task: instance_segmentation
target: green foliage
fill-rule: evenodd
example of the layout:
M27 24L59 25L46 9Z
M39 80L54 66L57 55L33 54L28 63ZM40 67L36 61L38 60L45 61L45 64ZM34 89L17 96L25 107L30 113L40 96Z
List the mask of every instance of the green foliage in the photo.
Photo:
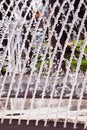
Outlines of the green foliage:
M38 59L36 64L36 68L39 70L41 66L42 62L41 56L39 54Z
M87 69L87 60L82 60L81 63L80 68L82 71L86 71ZM71 68L76 68L77 64L78 61L77 61L73 59L71 64Z
M84 42L84 40L80 40L77 44L76 49L78 51L80 51L82 46ZM87 47L86 45L85 50L84 52L87 53Z
M2 67L1 72L2 75L5 75L6 71L6 68L4 67Z
M40 69L42 62L42 56L40 55L39 54L38 59L36 65L36 69L39 70L40 70ZM46 68L49 68L50 64L50 61L48 57L46 57L44 63L43 71L44 70L45 72Z
M80 53L82 48L83 43L84 45L84 40L80 40L77 44L75 51L75 53L74 54L77 59L77 60L73 59L71 65L71 69L76 69L77 64ZM87 70L87 60L85 56L84 55L81 61L80 70L85 71ZM66 59L70 60L70 58L71 54L67 53L66 54ZM85 50L84 52L87 53L87 47L86 45ZM75 40L74 43L75 45Z
M82 69L80 70L86 71L87 69L87 60L82 60L80 68Z
M86 54L87 52L87 47L86 45L85 52Z
M77 44L76 48L82 47L81 46L84 42L84 40L80 40Z
M84 40L80 40L77 44L75 51L75 53L74 54L77 59L78 60L73 59L71 65L71 69L76 69L77 64L81 49L82 49L82 45L84 44ZM39 71L42 63L42 60L44 55L44 51L42 50L46 50L43 48L46 48L47 44L47 42L44 42L42 46L41 50L38 56L36 66L36 71ZM43 70L42 70L45 74L50 65L50 61L49 56L46 56L43 67ZM87 61L85 57L86 56L83 56L80 67L80 70L85 71L87 70ZM70 53L66 53L65 58L69 60L70 60L71 54ZM39 48L37 46L32 46L34 47L31 49L36 50ZM86 54L87 52L87 47L86 45L85 52ZM73 41L74 43L75 45L75 41ZM34 56L33 58L35 58Z

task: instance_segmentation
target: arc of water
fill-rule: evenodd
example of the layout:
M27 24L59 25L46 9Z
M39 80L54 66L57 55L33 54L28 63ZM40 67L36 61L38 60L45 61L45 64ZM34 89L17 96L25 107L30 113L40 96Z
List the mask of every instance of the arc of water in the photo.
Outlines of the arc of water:
M15 73L16 71L15 71L17 67L17 64L14 70L14 74L13 75L12 81L10 85L10 88L8 93L8 98L7 97L6 104L5 104L5 111L8 103L9 96L11 91L11 90L15 76ZM27 13L26 13L25 18L26 18L26 16L27 16L28 12L30 9L30 8L27 10ZM4 119L4 114L3 114L3 117L1 122L3 122ZM22 24L22 27L25 22L25 19L24 20ZM21 31L20 31L21 32ZM20 54L21 55L21 54ZM17 63L18 64L18 63Z
M52 60L51 60L51 64L50 64L49 70L48 70L48 74L47 75L46 81L44 86L43 93L42 93L42 98L41 99L43 100L41 101L41 107L43 103L44 95L45 94L45 91L48 83L48 80L50 75L51 69L52 68L52 64L56 53L56 51L60 41L60 39L62 35L63 29L67 21L67 19L69 14L69 11L67 15L65 21L62 27L62 29L61 29L61 33L60 33L58 38L56 38L58 40L55 48L55 46L54 53L53 53ZM39 110L37 116L36 126L38 124ZM57 23L57 19L54 25L54 28ZM63 3L63 6L61 7L61 11L63 6L64 6L64 3ZM58 15L57 16L58 17ZM43 60L43 61L45 61ZM57 18L58 19L58 18Z
M6 11L4 16L2 20L2 24L0 24L0 29L2 27L4 22L5 22L5 19L9 11L11 6L13 5L14 1L12 0L8 7L7 11Z
M87 116L85 120L84 129L86 129L87 127Z
M61 92L60 100L59 99L58 108L60 108L60 105L62 100L63 93L65 88L64 86L66 84L66 81L65 81L65 84L63 85L62 92ZM57 112L56 120L55 120L54 126L56 126L56 123L57 123L58 110ZM57 72L57 74L55 79L56 79L54 84L55 85L57 79L58 73L59 72L59 67ZM66 46L64 47L63 54L65 51ZM70 32L68 36L71 34L71 31ZM72 24L72 27L73 27L74 23ZM61 59L62 59L64 54L62 55L62 58ZM66 75L65 77L67 81ZM80 10L77 10L77 12ZM73 22L76 22L73 20ZM70 38L68 37L68 39ZM81 6L81 3L80 3ZM74 56L72 55L72 56ZM68 73L67 74L68 75ZM76 13L77 14L77 13ZM71 30L72 30L72 29ZM67 42L66 42L67 43Z
M0 93L0 99L1 97L2 91L3 91L6 80L9 70L10 63L10 59L8 65L9 66L7 66L5 75L2 82L2 85ZM15 44L13 50L14 53L14 49L15 50L18 43L18 40L16 38ZM11 58L12 57L15 55L11 54ZM10 40L9 42L11 42ZM12 25L13 27L13 24ZM14 80L13 79L13 81L14 81Z
M1 69L4 63L5 58L9 47L11 43L10 43L15 34L16 30L16 27L18 23L18 22L17 20L14 26L14 28L9 40L10 40L8 44L7 43L7 48L5 50L4 55L3 53L4 56L2 60L2 62L0 68ZM11 22L11 18L12 20L13 14L14 14L17 7L20 1L17 1L12 13L11 14L10 19L9 17L8 23L12 23ZM9 28L9 24L8 25L7 23L6 28L4 32L3 36L0 41L0 45L2 43L6 33L7 33L7 28ZM21 15L23 10L26 6L26 1L28 0L26 0L24 4L21 9L19 19L21 19ZM24 20L23 24L25 22ZM31 6L30 5L30 7L31 7ZM29 9L30 11L30 8ZM26 16L25 15L25 17L26 17ZM22 24L22 26L23 26L23 25ZM21 28L22 28L22 27L21 26Z
M78 101L77 108L77 112L75 118L75 119L74 123L75 121L74 126L75 129L77 124L77 120L79 117L80 109L82 101L83 95L85 88L87 80L87 72L86 70L83 82L82 87L80 94L80 97Z
M17 98L18 93L19 92L20 84L22 82L19 82L18 89L18 91L17 90L15 98ZM21 81L22 80L23 74L22 72L20 79L18 80ZM26 58L25 64L24 67L26 65L26 61L29 59ZM26 34L26 38L25 37L24 41L27 41L25 39L27 38L27 36ZM37 28L39 26L39 22L38 24ZM28 55L29 53L31 51L28 51ZM41 19L41 18L40 17L40 19ZM33 20L32 21L33 23ZM39 21L40 23L40 20ZM29 25L29 27L30 27L30 26ZM29 29L29 28L28 27L28 29ZM33 37L34 37L34 36L33 35ZM24 42L23 43L24 45ZM23 49L23 46L22 47ZM29 49L30 49L30 48L29 47ZM22 49L21 48L21 50L22 50ZM21 53L20 52L20 54L21 54ZM24 68L23 67L23 69L24 69ZM11 121L11 120L10 119L10 121Z
M70 97L69 100L68 108L66 114L65 118L64 127L66 126L68 114L71 106L71 102L74 90L74 89L76 85L77 78L80 67L82 58L84 53L85 48L87 44L87 39L85 39L85 42L82 48L82 50L79 56L79 58L77 64L76 70L75 81L74 79L73 84Z
M72 52L69 63L65 77L63 86L62 90L59 101L58 106L58 110L60 107L63 95L65 88L66 83L69 72L69 71L73 57L75 49L79 40L80 34L82 30L84 22L86 16L83 18L82 24L81 22L81 27L78 33L77 40L76 41L73 49ZM57 117L56 120L54 124L55 127L57 122ZM57 74L55 79L57 80ZM84 14L86 15L86 13ZM63 49L63 51L64 51L64 50ZM59 71L59 70L58 69L58 71ZM58 117L58 114L57 115Z
M49 42L45 51L45 52L42 62L41 67L39 73L39 77L40 77L42 70L42 69L44 62L45 57L47 53L47 52L50 42ZM37 86L35 86L34 95L34 97L31 99L33 99L31 105L31 110L32 108L35 96L36 91L37 87ZM38 77L37 84L38 85L39 79ZM27 124L29 123L29 119L26 121L28 121ZM55 28L55 27L56 26L52 27ZM51 35L50 38L51 40ZM60 15L60 14L59 13L59 15ZM55 23L55 25L56 25L56 24Z
M2 6L5 2L5 0L2 0L0 4L0 11L2 7Z
M57 49L57 46L55 50ZM56 52L54 51L54 52ZM45 85L45 86L47 86ZM66 20L67 21L67 20ZM62 33L61 34L62 34ZM61 36L60 36L61 37ZM57 43L58 43L58 42ZM44 90L45 90L45 89ZM45 92L45 91L44 91ZM44 95L44 94L43 94Z
M36 57L35 57L35 60L34 60L35 62L34 62L34 66L29 78L29 81L27 85L27 88L25 93L25 99L26 99L26 96L27 96L28 90L29 89L29 85L31 80L31 77L35 69L34 68L35 68L35 65L37 61L37 59L42 43L40 45L38 49L38 51ZM47 26L45 27L44 34L43 34L42 42L44 37L44 34L45 34L46 30L49 25L50 19L52 15L52 12L51 15L49 16L49 20L48 20L49 22L47 22ZM25 103L25 100L24 100L24 103ZM57 4L57 1L56 4ZM22 108L23 109L23 107ZM55 5L54 6L55 6ZM53 12L53 11L52 11ZM32 43L32 42L31 42ZM24 106L24 105L23 105ZM21 118L20 118L21 119ZM19 122L20 122L20 121Z
M46 56L48 48L48 46L47 46L45 54L43 58L43 61L41 66L40 69L37 81L36 83L34 92L31 105L31 109L32 109L35 98L35 96L37 89L40 78L42 71L44 63L44 60ZM25 99L26 99L26 98L28 91L29 86L28 85L30 85L31 78L34 71L36 62L37 62L37 59L41 46L38 48L37 56L35 58L35 62L34 67L31 73L31 77L30 76L29 81L27 85L27 88L25 95ZM5 109L6 111L7 107L8 101L12 87L14 79L15 79L15 72L17 68L18 62L20 61L17 61L17 63L15 67L14 72L12 79L12 84L11 82L10 88L6 102ZM76 72L76 76L77 74L76 78L77 78L79 69L80 67L81 59L83 55L84 50L83 50L79 58L79 67L77 68L78 70ZM62 61L64 57L64 53L63 52L61 59L60 65L57 72L58 72L56 78L55 83L54 81L54 85L56 84L57 76L58 76L60 67L61 67ZM71 59L73 58L75 46L73 49L73 53L72 53L69 65L67 71L67 75L68 77L69 71L69 70L71 63ZM48 73L47 78L45 84L46 87L47 85L49 76L50 76L50 72L52 65L51 63ZM70 37L71 32L75 21L74 21L70 31L69 34L69 35L66 41L68 41ZM25 40L27 37L28 32L26 35L26 38L24 39L22 48L20 52L21 52L22 52L23 47L24 49L24 44L26 40ZM77 40L75 44L76 46L76 44L79 39L80 32L82 28L81 29L82 25L80 28L80 31L79 31ZM21 83L21 81L19 84L18 90L15 97L17 98L19 90ZM42 95L42 99L43 101L45 91L46 89L47 88L45 87ZM71 104L71 102L70 100L69 105L67 111L68 114ZM19 82L20 81L22 80L23 74L23 72L19 78ZM5 83L7 75L7 71L8 72L7 70L5 77L4 81L3 79L4 83ZM67 78L66 76L63 86L65 87L64 84L66 85L66 82ZM52 94L51 97L52 97L55 87L55 85L52 90ZM55 52L52 58L52 61L54 56L56 56L55 55L57 47L55 50ZM59 42L62 34L62 33L59 35ZM31 49L30 48L29 46L28 53L29 54ZM63 91L62 92L60 101L62 98L63 94ZM20 115L19 124L21 120L21 113ZM30 119L31 118L28 118L27 123L28 124ZM47 123L47 119L46 117L45 124L46 125ZM64 51L65 53L66 46L64 46L65 48L64 47ZM35 35L36 34L36 30L39 28L37 27L35 31ZM58 105L59 106L61 105L61 101L60 102ZM24 109L24 103L23 104L22 109ZM38 123L38 118L36 123L37 125ZM22 33L21 32L20 30L18 34ZM44 34L43 36L42 40L43 42ZM19 40L15 42L17 43L15 44L17 44ZM57 114L57 120L58 118L58 112ZM78 113L77 115L76 119L77 121ZM51 37L50 35L49 42L51 38ZM20 54L19 58L21 57L21 53ZM80 106L80 103L78 103L78 105L79 106ZM26 63L25 61L24 65L26 65ZM71 94L74 94L73 93L73 89L72 92ZM71 99L72 101L72 95L71 95ZM66 118L66 122L67 122L67 116ZM26 61L27 61L28 58L26 58ZM80 107L78 107L78 112L79 110L79 108ZM48 23L47 26L44 27L48 27ZM30 25L30 27L28 29L32 27ZM24 66L23 70L25 68ZM11 117L13 115L12 113ZM21 28L22 30L22 25ZM52 30L52 32L51 35L53 32ZM32 48L32 43L31 46ZM85 44L84 47L85 49ZM72 88L74 89L73 86ZM64 88L62 89L63 90L64 90ZM3 118L4 120L4 115ZM10 122L11 124L11 119ZM32 19L31 21L33 21ZM39 25L38 23L37 25ZM25 103L25 101L24 99L24 101ZM59 108L61 107L57 107ZM66 127L66 123L65 124ZM45 35L45 32L44 33ZM10 41L11 43L11 40ZM50 42L49 43L50 45ZM75 87L75 84L74 85ZM4 112L5 114L5 111ZM12 120L12 117L11 118ZM3 123L3 120L2 121Z
M8 23L10 23L13 16L15 12L15 11L17 8L20 1L17 1L15 7L14 5L13 12L11 14L10 19L9 17ZM20 14L19 19L21 19L21 15L23 10L26 6L26 4L27 0L26 0L20 11ZM13 32L10 39L12 39L13 35L14 37L16 27L18 23L18 21L16 21L13 31ZM30 10L31 7L31 3L26 14L24 18L25 20L26 15L27 15L29 10ZM8 32L4 31L3 38L1 40L1 44L3 40L5 35L5 34ZM24 22L25 22L25 21L24 20ZM23 22L22 21L22 23L23 23ZM23 25L22 24L22 26L23 26ZM7 25L7 27L8 27L8 26Z
M12 37L9 39L9 42L5 51L5 53L4 53L4 57L0 67L2 68L6 55L9 46L10 46L12 38L15 35L15 31L17 31L15 30L16 29L16 25L17 25L17 20L15 24L14 29L12 35L11 35ZM4 81L2 86L2 89L1 92L2 92L6 80L6 77L7 77L7 71L5 77L4 77ZM21 18L21 14L26 5L26 1L23 7L22 7L19 19ZM18 1L16 2L16 6L14 8L13 12L15 12L16 7L16 9L20 1ZM13 13L12 14L9 20L9 22L11 22L11 19L13 15ZM16 43L14 48L16 47ZM2 39L1 42L2 43L2 40L4 40ZM8 70L8 68L7 69ZM30 9L30 8L29 8ZM5 30L6 31L6 30ZM5 32L6 33L6 32ZM3 37L4 37L4 36ZM14 51L14 50L13 50ZM1 96L0 97L1 97Z

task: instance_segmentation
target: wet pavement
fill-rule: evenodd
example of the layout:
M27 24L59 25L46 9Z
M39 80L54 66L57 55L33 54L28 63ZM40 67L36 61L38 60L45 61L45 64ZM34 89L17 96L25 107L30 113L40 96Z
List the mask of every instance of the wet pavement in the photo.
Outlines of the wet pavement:
M16 97L14 96L20 97L24 97L24 96L27 90L27 95L25 96L30 98L32 97L34 92L35 92L35 97L37 98L41 98L43 95L44 94L44 97L49 98L51 94L52 94L53 99L54 98L59 98L61 94L63 87L64 89L64 90L62 98L69 98L70 94L71 93L75 78L74 80L74 78L75 74L73 73L74 74L69 74L69 75L66 81L66 83L64 86L65 76L63 75L58 77L55 84L54 85L55 79L55 75L48 78L48 82L46 82L47 78L47 76L41 76L38 81L38 75L36 74L31 77L27 74L24 74L22 78L21 79L21 75L15 75L14 79L13 80L13 76L7 76L5 81L5 76L0 76L0 89L1 91L0 96L3 97L7 97L9 92L9 97ZM83 85L84 75L83 73L79 73L77 79L76 85L74 86L73 97L71 98L79 98L82 90ZM86 84L84 88L83 94L83 98L86 99L87 99L87 81ZM51 93L53 92L53 94ZM44 93L43 92L44 90Z

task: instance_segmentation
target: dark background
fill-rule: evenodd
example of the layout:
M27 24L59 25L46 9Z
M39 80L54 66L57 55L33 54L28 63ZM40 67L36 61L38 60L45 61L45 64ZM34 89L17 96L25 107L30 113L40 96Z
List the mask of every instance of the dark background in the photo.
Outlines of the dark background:
M53 121L48 121L47 125L48 126L44 127L44 121L39 121L39 122L38 126L35 126L35 121L30 121L30 124L28 125L26 125L26 121L22 121L20 125L16 124L19 122L16 120L12 120L12 124L9 124L9 120L4 120L4 123L1 124L0 122L0 130L80 130L84 130L84 125L82 124L77 124L77 128L75 129L73 127L73 123L67 123L67 127L65 128L63 128L63 122L58 122L56 127L53 127ZM87 130L86 128L85 130Z

